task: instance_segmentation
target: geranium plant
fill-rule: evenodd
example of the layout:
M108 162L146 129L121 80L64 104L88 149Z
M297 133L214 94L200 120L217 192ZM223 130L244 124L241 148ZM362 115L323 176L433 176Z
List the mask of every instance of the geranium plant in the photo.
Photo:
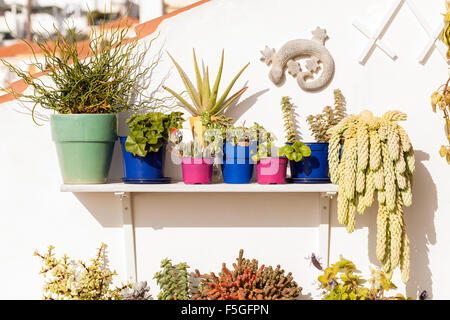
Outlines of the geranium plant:
M130 132L125 143L125 147L127 151L144 158L149 152L158 152L161 147L166 143L172 130L181 128L182 124L184 120L181 112L173 112L169 114L165 114L160 112L150 112L152 113L140 114L136 114L130 117L127 121L130 131Z

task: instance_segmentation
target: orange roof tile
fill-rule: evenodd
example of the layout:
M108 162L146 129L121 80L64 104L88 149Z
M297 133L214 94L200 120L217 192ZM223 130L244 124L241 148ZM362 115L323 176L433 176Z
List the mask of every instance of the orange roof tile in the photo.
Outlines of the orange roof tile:
M109 22L108 22L99 26L101 28L107 29L124 28L129 28L136 25L140 23L139 19L132 17L126 17Z
M146 22L136 26L135 29L137 36L136 38L128 39L125 44L136 39L140 39L154 32L160 24L163 21L174 16L198 6L210 1L212 0L202 0L197 2L190 5L157 18ZM15 54L15 55L24 54L31 54L31 49L26 44L22 43L18 43L17 45L21 44L21 46L18 46L13 49L8 49L16 45L0 48L0 57L10 57L14 55L8 55L9 50L15 50L12 52L24 52ZM18 80L10 85L9 88L14 90L16 92L21 93L25 91L28 86L23 80ZM89 39L80 43L79 46L80 50L86 55L85 58L87 58L89 53ZM14 95L8 94L0 96L0 104L7 102L12 101L16 99ZM47 74L42 72L31 75L35 78L37 78ZM29 51L27 51L25 47L27 47ZM3 53L5 56L2 55L2 51Z

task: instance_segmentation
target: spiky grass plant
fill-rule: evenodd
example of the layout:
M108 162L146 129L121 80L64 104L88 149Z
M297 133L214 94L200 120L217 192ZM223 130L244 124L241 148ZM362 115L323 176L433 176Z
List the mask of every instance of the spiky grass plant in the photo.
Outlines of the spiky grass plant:
M241 71L236 75L222 95L219 97L218 92L223 70L224 58L224 51L222 51L222 56L219 70L212 89L210 85L209 68L207 67L204 75L202 76L200 72L195 52L193 49L193 57L196 77L197 89L194 86L183 70L173 57L168 52L168 54L178 71L191 100L192 104L182 97L182 95L167 87L162 87L170 93L181 102L181 106L194 116L201 116L207 112L211 117L218 116L224 113L230 105L238 99L247 89L246 86L228 98L231 90L235 83L247 67L248 67L249 63L241 69Z
M32 51L32 56L30 63L39 73L47 75L51 81L49 85L42 78L34 76L16 66L4 59L0 58L0 62L20 78L34 90L30 93L22 93L10 87L0 89L4 92L12 95L23 102L30 102L34 105L31 110L35 122L35 110L37 106L52 110L61 114L104 114L148 107L155 102L153 98L148 97L143 93L150 85L149 79L152 71L160 59L155 60L147 67L145 61L148 52L155 38L146 46L138 46L138 39L126 39L129 29L114 29L106 33L105 29L92 30L93 38L82 45L73 40L79 36L74 29L69 29L65 36L55 27L56 36L51 39L49 30L44 40L34 43L21 39ZM144 96L146 99L137 99Z

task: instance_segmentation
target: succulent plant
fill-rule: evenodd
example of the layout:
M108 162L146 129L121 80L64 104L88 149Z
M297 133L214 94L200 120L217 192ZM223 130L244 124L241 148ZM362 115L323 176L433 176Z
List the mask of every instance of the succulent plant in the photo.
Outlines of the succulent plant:
M209 71L208 67L206 67L206 73L202 76L200 72L195 52L194 49L193 56L196 76L197 90L192 84L186 74L180 66L170 54L168 54L178 71L181 78L192 101L192 104L187 101L173 90L165 86L162 87L170 93L181 102L183 108L184 108L194 116L201 116L206 111L211 117L223 114L231 104L237 100L247 89L247 87L243 88L228 98L227 98L233 86L249 64L243 67L239 73L234 78L220 98L218 98L218 92L222 74L224 59L224 51L222 51L222 57L218 73L213 87L210 86Z
M307 117L307 121L313 134L315 138L316 142L323 143L328 143L330 136L326 133L330 128L336 125L345 118L346 114L346 103L345 98L340 90L336 89L334 92L334 101L335 99L334 107L326 106L323 110L321 114L315 115L311 115Z
M444 17L444 27L442 31L441 32L441 40L448 48L447 55L447 59L450 59L450 1L446 0L446 9L447 11Z
M123 288L121 292L123 301L124 300L153 300L153 299L150 293L150 288L145 280L132 285L134 286L130 288Z
M102 243L95 257L91 260L91 264L81 261L76 262L72 260L66 255L59 259L53 253L54 247L50 245L47 253L41 254L36 251L34 255L42 259L43 265L40 272L45 277L45 283L43 288L44 294L44 299L49 300L118 300L122 299L122 290L131 287L130 283L120 287L110 288L113 278L118 274L107 267L106 256L106 245Z
M393 297L384 297L385 292L397 288L386 275L382 270L371 269L371 279L369 280L370 288L368 288L363 285L366 281L360 276L356 274L358 271L352 261L345 259L341 256L339 261L322 271L324 273L317 278L320 283L320 287L323 291L323 300L407 300L407 298L400 294Z
M379 207L377 219L377 257L382 262L384 271L391 277L394 270L400 265L403 282L407 283L409 279L410 257L410 248L403 216L403 207L412 205L412 188L415 165L414 151L408 135L398 122L406 120L406 114L396 111L387 112L381 117L374 117L371 112L366 111L359 115L350 115L328 131L330 137L328 157L331 181L339 185L338 206L338 219L341 224L346 224L348 232L353 232L355 228L356 212L363 214L373 203L375 194L377 190ZM345 139L342 156L341 153L341 139Z
M209 275L201 275L197 269L195 277L200 278L201 284L197 292L193 293L192 300L294 300L300 295L302 288L294 281L291 272L286 275L279 265L274 269L272 267L258 266L259 262L255 259L251 261L243 258L244 251L241 249L236 263L233 264L233 270L229 270L224 262L221 271L217 277L213 272Z
M189 300L190 294L189 275L187 269L190 267L184 262L174 265L173 265L171 260L167 259L161 260L161 266L162 270L154 275L154 279L156 279L161 291L158 295L158 300Z
M294 107L290 100L291 100L291 98L287 96L286 96L282 98L281 105L283 117L284 124L284 128L286 133L286 142L289 143L295 143L297 140L297 136L295 120L294 115Z

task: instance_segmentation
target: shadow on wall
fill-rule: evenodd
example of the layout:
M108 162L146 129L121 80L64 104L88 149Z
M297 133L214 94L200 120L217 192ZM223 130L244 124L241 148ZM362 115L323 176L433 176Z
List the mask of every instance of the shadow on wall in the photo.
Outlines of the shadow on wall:
M432 288L432 275L429 267L428 246L436 243L436 238L434 222L435 213L438 209L437 202L437 192L436 187L429 172L424 166L423 162L429 160L429 154L415 150L416 162L416 171L414 176L413 199L413 205L405 210L405 220L411 248L411 259L410 280L406 288L406 294L415 299L423 290L427 290L430 300L433 295ZM376 256L376 216L377 212L374 205L367 214L372 218L370 222L371 226L369 229L369 258L371 262L376 265L381 266Z
M297 228L306 227L317 228L319 221L319 217L317 213L318 203L318 197L312 197L307 194L283 193L267 194L256 194L252 193L242 194L220 194L220 201L218 201L219 194L199 193L179 193L175 194L167 193L134 193L132 203L136 227L149 227L156 230L166 228L221 228L225 227L236 228L254 227L259 228ZM76 197L100 224L104 227L122 227L122 218L120 214L120 200L110 193L75 193ZM301 203L301 206L292 206L296 203Z

